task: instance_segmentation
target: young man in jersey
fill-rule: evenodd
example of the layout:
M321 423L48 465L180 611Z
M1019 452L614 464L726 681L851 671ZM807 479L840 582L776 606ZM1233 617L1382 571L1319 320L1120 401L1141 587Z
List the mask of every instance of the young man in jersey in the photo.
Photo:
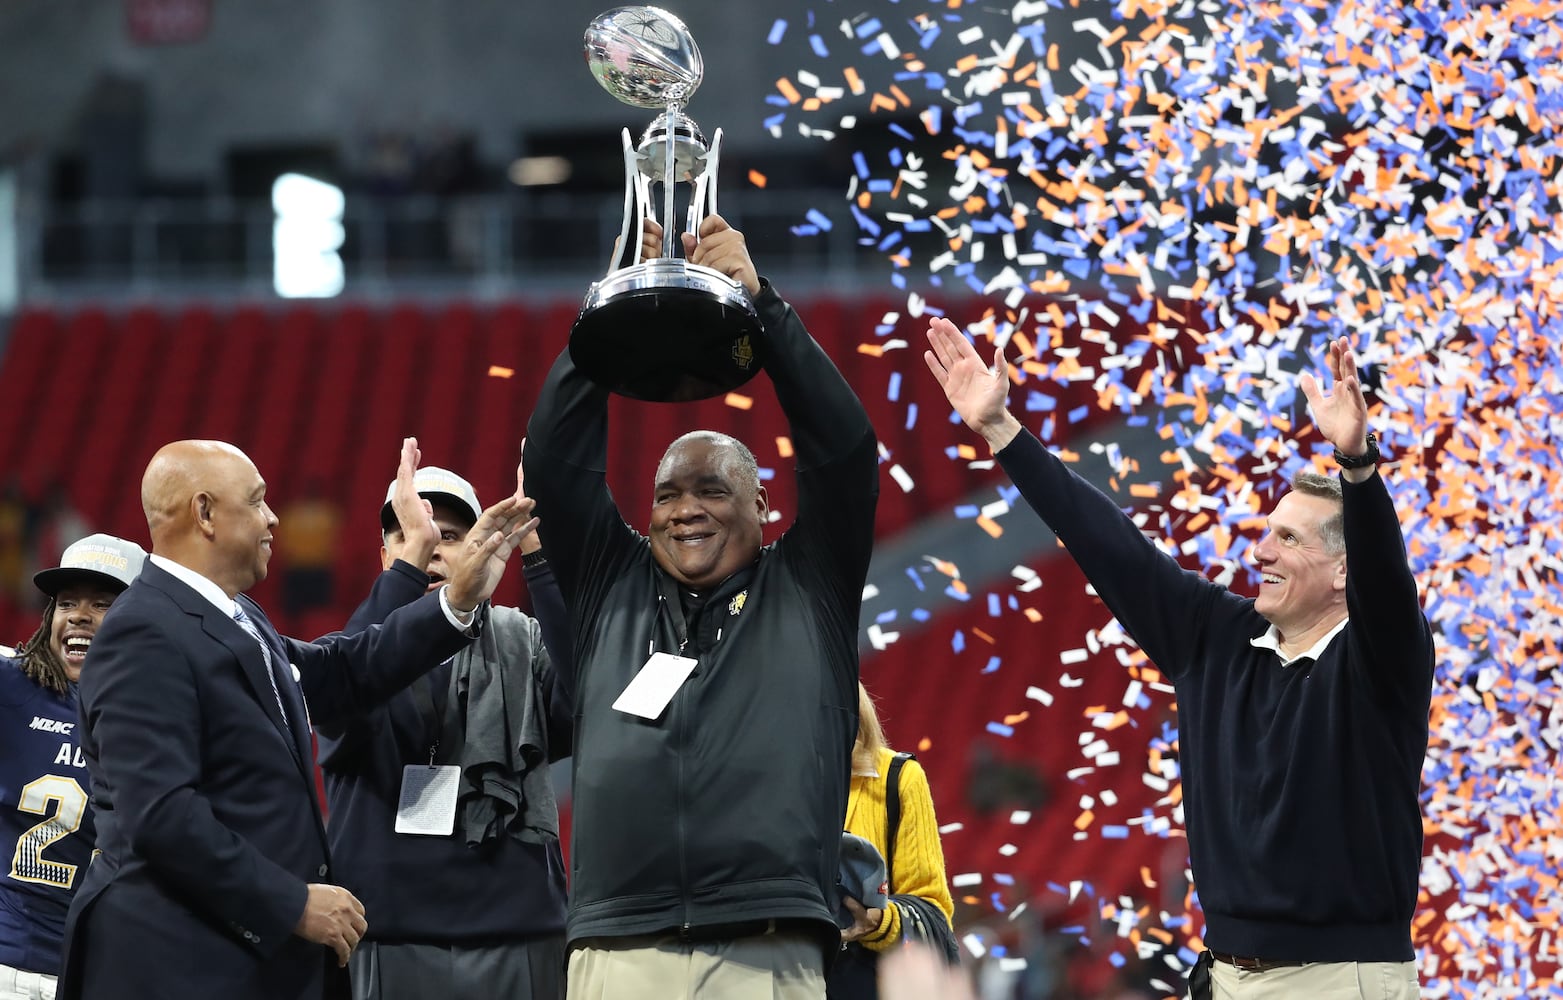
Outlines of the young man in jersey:
M91 856L94 827L87 801L87 775L76 738L77 686L86 654L106 610L141 571L146 554L139 544L97 533L67 547L58 567L39 572L33 579L48 601L38 631L17 650L0 646L0 865L11 859L0 880L0 1000L53 998L60 961L63 925L71 898Z

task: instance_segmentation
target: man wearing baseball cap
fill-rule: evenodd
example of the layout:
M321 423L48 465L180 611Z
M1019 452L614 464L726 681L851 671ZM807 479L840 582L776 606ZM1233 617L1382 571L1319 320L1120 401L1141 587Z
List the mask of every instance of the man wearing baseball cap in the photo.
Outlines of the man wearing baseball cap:
M60 964L63 927L70 901L93 849L94 823L88 803L86 770L76 740L77 684L91 643L106 610L140 573L147 554L138 544L105 534L93 534L67 547L58 566L37 573L33 581L47 599L39 629L17 651L0 646L0 855L14 858L8 874L0 880L0 1000L52 996Z
M554 999L563 996L565 878L548 764L569 754L574 698L548 653L568 654L564 638L517 609L485 605L481 639L379 708L340 725L318 728L320 756L331 814L328 830L341 879L376 918L351 959L354 1000L399 1000L432 996L494 996ZM444 581L450 551L460 545L482 509L471 483L447 469L419 468L414 484L439 530L438 541L403 526L389 501L381 508L382 574L345 629L351 635ZM561 598L534 534L520 546L528 585L539 619L551 625L566 621ZM444 798L433 791L449 781ZM415 797L422 808L402 805Z

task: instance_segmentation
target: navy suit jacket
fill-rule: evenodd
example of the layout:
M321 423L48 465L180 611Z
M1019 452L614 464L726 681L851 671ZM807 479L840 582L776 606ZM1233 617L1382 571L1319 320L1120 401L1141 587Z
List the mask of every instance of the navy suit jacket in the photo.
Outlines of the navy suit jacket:
M67 918L61 996L136 1000L204 995L229 1000L347 997L347 978L330 950L292 934L304 910L308 882L334 882L320 804L316 795L305 698L317 722L355 716L392 695L471 641L447 621L433 593L389 615L382 626L312 644L279 636L259 607L242 595L238 600L268 643L287 718L280 715L260 647L240 625L179 579L151 562L104 618L82 677L78 733L89 771L100 855L91 863Z

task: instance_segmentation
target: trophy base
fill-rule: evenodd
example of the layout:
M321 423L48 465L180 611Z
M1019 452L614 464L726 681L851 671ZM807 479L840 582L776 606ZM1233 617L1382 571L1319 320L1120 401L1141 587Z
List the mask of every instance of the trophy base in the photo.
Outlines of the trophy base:
M748 381L759 369L753 339L761 330L756 310L745 286L716 270L677 259L658 259L617 270L590 288L570 335L570 352L575 365L592 381L618 395L645 401L678 402L721 396Z

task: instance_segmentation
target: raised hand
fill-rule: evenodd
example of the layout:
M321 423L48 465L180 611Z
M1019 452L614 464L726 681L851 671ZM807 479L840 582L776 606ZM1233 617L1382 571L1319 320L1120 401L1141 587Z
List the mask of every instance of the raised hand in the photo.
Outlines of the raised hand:
M993 366L985 365L974 347L951 321L941 316L931 320L927 333L930 349L924 352L924 359L952 406L970 428L983 435L995 452L1007 445L1022 428L1006 407L1005 402L1009 387L1008 369L1000 348L995 348Z
M647 217L644 221L641 237L640 261L643 262L663 258L663 230L660 224Z
M520 543L519 548L523 555L539 551L541 547L540 532L540 523L536 523L532 530L525 532ZM522 499L528 499L525 490L523 464L518 462L516 473L517 490L515 495ZM521 449L524 456L525 441L523 437ZM541 520L534 518L534 523Z
M743 284L752 295L758 295L761 289L758 274L748 252L743 234L729 225L720 215L712 214L703 220L699 229L699 239L688 233L681 234L686 258L691 263L712 268Z
M1358 362L1354 351L1345 336L1329 343L1327 365L1332 384L1328 391L1321 388L1319 381L1312 373L1302 373L1300 386L1306 398L1315 423L1324 438L1343 453L1349 455L1361 455L1367 451L1367 408L1358 371Z
M337 885L313 883L307 886L306 906L294 930L296 935L306 940L333 948L338 958L339 966L346 967L352 952L367 930L364 907L360 901L347 890Z
M387 539L387 551L393 559L401 559L421 570L428 565L440 539L440 530L432 517L432 505L419 495L415 487L415 475L421 460L421 452L414 437L404 438L391 503L400 528L401 542Z
M685 255L689 263L710 267L742 283L751 295L758 295L761 289L757 271L748 253L743 234L729 225L719 214L705 217L701 224L698 237L694 234L679 233ZM644 222L642 233L642 259L654 259L662 256L663 229L660 224L648 218Z
M459 552L451 562L452 572L448 580L446 597L452 609L459 614L467 614L492 595L501 578L508 559L526 535L536 531L537 521L531 515L535 501L518 495L512 495L486 509L466 536Z

